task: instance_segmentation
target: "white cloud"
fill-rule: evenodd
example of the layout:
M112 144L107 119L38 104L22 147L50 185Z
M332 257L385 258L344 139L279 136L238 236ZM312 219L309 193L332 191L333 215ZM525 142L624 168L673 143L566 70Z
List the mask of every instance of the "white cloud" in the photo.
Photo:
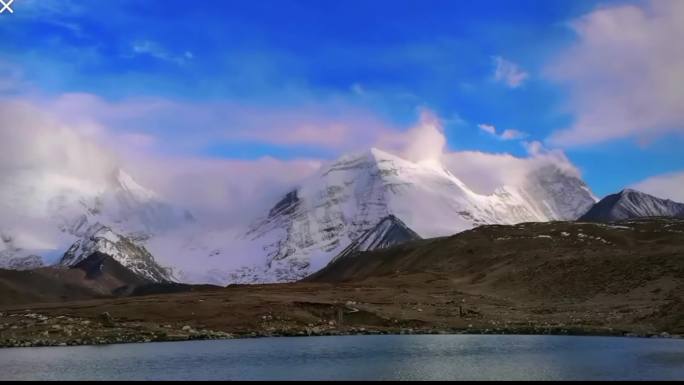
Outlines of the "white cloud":
M78 178L88 179L97 175L104 169L111 168L117 161L113 153L99 144L92 138L100 131L98 127L86 124L69 125L44 112L40 107L25 101L11 101L5 100L0 102L0 157L0 178L6 177L7 173L19 170L47 170L68 174Z
M661 198L670 199L679 202L684 203L684 171L655 176L634 184L632 188Z
M424 109L421 113L420 122L408 132L384 138L377 146L395 153L413 161L426 161L438 159L457 177L465 183L468 187L481 194L490 194L503 185L519 186L524 183L532 172L547 166L553 166L565 174L575 177L581 177L581 173L572 163L561 149L549 149L539 142L523 142L528 153L528 157L517 157L507 153L488 153L477 151L448 151L446 147L447 139L443 131L440 120L431 111ZM481 125L485 131L492 129L497 133L492 125Z
M550 138L550 143L563 146L590 144L626 137L646 141L671 133L684 134L684 51L681 47L684 40L684 1L651 0L642 6L626 5L600 8L572 22L571 25L577 36L577 41L558 56L545 71L551 79L567 86L570 92L568 110L576 117L572 127L554 133Z
M570 161L561 150L547 150L542 148L541 144L532 146L535 151L529 151L529 157L517 157L507 153L488 153L477 151L462 151L445 153L443 159L449 170L475 192L482 194L490 194L503 185L516 186L522 185L531 173L546 166L553 166L569 176L580 177L580 172Z
M58 230L53 221L57 219L50 215L54 208L65 205L62 193L68 191L78 191L88 193L96 193L111 174L118 161L116 155L92 138L97 130L89 126L69 126L47 114L40 108L27 102L2 100L0 104L0 186L0 233L12 234L16 246L32 250L43 249L63 250L64 234Z
M497 138L501 140L506 140L504 141L519 139L526 137L527 135L526 133L513 129L507 129L499 134L497 131L496 127L490 124L483 124L478 124L478 128L484 132Z
M487 133L492 135L496 135L496 130L495 126L487 124L479 124L478 127L483 131Z
M526 134L520 131L513 129L507 129L499 136L504 140L510 140L519 139L526 136Z
M162 154L153 150L156 145L163 146L163 138L141 133L119 132L106 126L95 117L82 116L78 119L68 114L74 111L71 104L58 103L48 104L34 103L24 100L0 100L0 217L0 230L32 217L43 218L50 200L58 191L69 190L97 192L103 188L116 168L121 167L136 177L142 184L151 188L167 199L198 214L206 223L218 227L229 226L261 214L254 209L270 205L278 196L294 186L297 182L317 169L319 161L306 159L284 160L265 158L248 161L205 158L198 156ZM124 110L110 106L112 113L124 114ZM137 112L127 111L135 116Z
M144 153L128 158L123 162L126 168L153 190L161 192L166 198L191 211L203 225L214 230L218 229L243 228L258 217L264 215L270 207L306 177L313 174L320 166L322 162L315 159L305 159L283 160L267 157L252 160L222 159L199 157L172 157L157 156Z
M495 81L503 83L512 88L517 88L523 85L525 81L529 78L529 74L521 69L518 65L499 56L495 56L493 59L495 65L494 76Z
M419 113L420 115L418 124L403 133L388 133L383 137L379 138L378 145L396 153L407 159L415 162L439 159L444 152L446 145L446 138L443 132L443 127L442 123L436 115L431 111L427 109L421 109Z
M190 51L186 51L181 54L173 54L156 42L148 40L144 40L142 41L138 41L132 44L132 50L135 54L144 55L148 55L161 60L166 61L173 62L177 64L182 65L186 63L194 58L194 54Z
M36 101L42 108L55 114L63 121L73 125L85 125L107 127L109 132L121 135L148 136L146 142L161 151L170 152L195 152L207 146L225 143L265 143L288 147L304 146L331 151L346 152L365 148L381 139L401 132L403 128L394 126L365 109L341 102L312 102L295 107L279 106L262 106L232 101L197 103L179 102L158 98L140 98L111 102L90 94L65 94L56 98ZM121 138L117 136L111 143L121 143ZM197 129L202 129L202 135L197 135ZM148 140L152 137L165 140Z

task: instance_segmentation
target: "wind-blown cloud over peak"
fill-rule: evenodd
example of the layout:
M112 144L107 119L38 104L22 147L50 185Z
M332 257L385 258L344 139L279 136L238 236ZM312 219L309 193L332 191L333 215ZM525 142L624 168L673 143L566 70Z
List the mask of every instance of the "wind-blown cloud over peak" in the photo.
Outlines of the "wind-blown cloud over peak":
M449 170L477 193L484 194L491 194L498 188L502 186L520 186L525 184L531 174L546 167L552 167L566 176L580 178L581 173L566 156L562 150L555 149L551 150L545 149L538 141L527 145L529 155L525 157L519 157L506 153L490 153L479 151L458 151L444 154L443 161Z
M434 112L423 108L420 112L420 119L418 124L406 132L404 136L405 146L402 151L405 158L414 161L434 160L440 158L444 152L446 145L446 138L443 131L443 127L441 122Z

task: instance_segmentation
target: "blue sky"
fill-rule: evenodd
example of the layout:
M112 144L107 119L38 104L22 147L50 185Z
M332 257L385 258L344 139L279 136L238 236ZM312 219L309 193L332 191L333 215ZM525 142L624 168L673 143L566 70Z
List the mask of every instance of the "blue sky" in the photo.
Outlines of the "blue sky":
M662 36L649 21L651 2L634 1L501 0L357 1L224 0L92 1L15 0L14 14L0 14L0 73L6 80L0 83L0 92L7 97L27 96L45 101L76 93L96 96L100 103L130 105L130 101L166 101L195 108L218 118L198 125L181 119L147 118L133 126L121 124L116 130L143 132L161 138L168 151L188 151L209 157L254 159L267 155L284 159L303 157L331 158L348 149L346 145L320 144L313 140L269 140L266 126L274 121L264 117L234 118L215 111L226 103L237 111L254 108L254 114L296 115L298 110L313 115L309 122L314 126L327 118L380 126L401 130L415 124L418 108L428 108L443 120L449 150L474 150L527 156L524 142L538 141L550 148L562 148L599 197L650 177L684 170L682 151L684 122L674 110L681 99L669 96L656 108L644 106L644 121L622 131L620 123L628 119L608 103L606 116L600 112L606 99L584 104L587 95L628 94L623 77L639 78L638 63L624 71L575 73L578 64L558 63L572 51L591 58L592 40L602 18L591 19L581 33L571 23L606 8L615 20L629 20L629 9L644 10L644 28L656 45ZM264 135L215 135L223 118L225 131L264 131ZM616 61L632 59L622 46L609 47ZM188 149L182 147L189 135L212 138ZM498 137L481 129L481 124L495 127ZM501 137L504 130L518 134L506 141ZM622 104L641 106L645 102L629 99ZM570 128L575 134L560 137L557 133ZM660 93L659 83L643 93ZM599 124L592 128L575 127L578 123ZM605 126L610 134L591 135ZM585 81L594 77L601 88ZM681 82L683 78L672 75L672 82ZM632 22L623 28L640 28ZM677 17L682 7L673 6Z

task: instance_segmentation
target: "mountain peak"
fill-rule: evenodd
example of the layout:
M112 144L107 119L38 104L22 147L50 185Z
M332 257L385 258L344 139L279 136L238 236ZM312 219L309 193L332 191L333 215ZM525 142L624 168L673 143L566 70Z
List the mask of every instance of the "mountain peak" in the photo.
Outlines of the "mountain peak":
M390 214L379 221L376 226L367 231L354 241L339 254L332 259L331 263L339 259L355 255L360 252L386 248L410 241L422 239L416 232L409 228L406 224L393 214Z
M344 155L338 158L334 163L343 163L353 161L365 161L375 163L380 163L390 161L409 162L409 161L388 152L375 147L370 147L372 148L366 150Z
M375 147L371 147L367 152L375 159L379 161L382 160L386 160L401 159L401 158L397 156L385 151Z
M154 282L168 282L174 280L171 273L166 269L157 264L153 257L144 247L121 235L116 233L109 227L96 222L87 231L85 236L73 244L61 259L60 265L70 267L75 266L95 253L101 253L110 257L139 276Z
M593 206L590 210L578 220L586 221L609 222L635 218L650 217L684 217L684 204L665 199L658 198L654 196L632 189L626 188L618 193L609 195L604 198Z
M130 194L141 201L151 201L159 198L156 193L143 187L130 175L120 168L116 168L112 174L112 180L115 187Z
M645 195L649 195L637 190L629 188L626 188L619 192L620 195L636 194Z

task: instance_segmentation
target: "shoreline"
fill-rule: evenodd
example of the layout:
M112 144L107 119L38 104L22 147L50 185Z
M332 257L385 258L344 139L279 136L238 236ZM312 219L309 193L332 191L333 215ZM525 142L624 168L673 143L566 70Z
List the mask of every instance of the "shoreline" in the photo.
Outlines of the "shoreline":
M210 341L238 339L304 337L382 335L502 335L604 337L677 339L684 339L683 335L670 334L666 332L636 332L606 328L549 327L539 326L499 328L379 328L350 327L343 329L332 328L323 330L317 327L295 328L265 332L257 330L249 331L228 332L211 330L195 330L186 325L177 330L168 330L172 333L159 332L164 326L159 327L155 332L150 328L127 325L122 333L118 333L121 326L95 325L87 331L74 334L73 327L51 324L51 331L29 332L21 337L0 339L0 349L39 347L59 347L92 346L163 342ZM87 326L92 324L87 320L77 319L64 316L60 316L62 320L67 320ZM0 331L7 329L8 324L0 324ZM16 313L9 317L21 318L21 314ZM28 313L28 318L34 318L37 313ZM138 333L130 333L131 329L138 329ZM99 333L105 334L93 335Z

